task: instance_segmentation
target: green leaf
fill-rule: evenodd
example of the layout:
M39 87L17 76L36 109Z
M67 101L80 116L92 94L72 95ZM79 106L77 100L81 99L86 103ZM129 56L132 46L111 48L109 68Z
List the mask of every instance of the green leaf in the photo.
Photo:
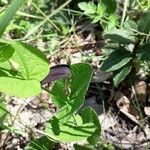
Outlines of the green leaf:
M89 84L91 80L93 73L93 69L91 65L83 63L77 63L79 64L75 64L71 65L72 78L71 83L71 91L70 98L73 99L79 96L80 95L86 96L85 95L88 89Z
M131 70L131 66L125 66L119 70L115 73L115 77L113 79L114 84L117 88L119 84L124 80Z
M0 62L2 62L6 61L11 58L14 53L15 49L12 48L11 45L4 43L0 43Z
M49 68L48 61L42 52L36 48L33 47L24 43L20 42L13 42L15 43L11 43L11 45L15 51L15 52L11 59L19 65L19 67L18 72L20 73L20 77L24 78L24 79L41 81L48 73L49 72Z
M102 72L103 71L109 72L114 71L119 69L128 63L132 58L130 57L131 53L128 51L123 49L119 49L114 51L108 56L109 57L105 60L104 61L101 67Z
M51 139L48 139L48 137L44 136L38 139L36 139L30 142L25 148L25 150L47 150L52 149L53 145L53 142L49 140Z
M41 86L40 81L48 74L49 70L49 66L46 57L39 50L28 45L20 42L16 42L10 44L13 49L15 49L15 51L9 62L10 63L6 62L0 64L1 68L0 75L0 91L10 95L21 97L26 97L38 95L41 91Z
M82 105L85 99L85 96L89 86L93 73L93 68L88 64L82 63L78 63L80 64L75 64L71 65L72 79L70 85L71 83L70 88L71 86L71 92L69 98L69 103L72 107L72 113L78 110Z
M127 20L126 22L125 20L124 27L125 29L129 31L133 32L133 30L138 30L138 26L137 26L136 22L135 22L131 20Z
M93 24L98 22L99 20L100 22L101 16L99 15L95 16L94 17L94 18L92 22Z
M72 78L69 86L71 91L72 92L68 95L65 94L65 82L62 82L65 80L57 81L54 85L51 92L54 93L50 95L52 95L52 99L54 103L60 110L56 115L56 116L62 124L72 117L72 115L76 113L77 111L82 105L84 101L85 97L90 81L92 77L93 71L92 67L88 64L82 63L77 63L79 64L74 64L70 67L72 74Z
M7 77L0 77L0 91L13 96L23 97L27 97L34 96L40 93L41 91L41 87L40 82L39 82L35 80L24 80L15 78Z
M82 2L78 3L78 6L83 12L84 10L84 14L88 15L95 14L97 8L95 4L94 3L90 1L91 2L86 3L88 2Z
M61 108L58 113L57 112L55 116L58 120L59 118L59 122L64 123L69 120L72 116L76 109L77 108L73 108L71 105L67 104Z
M150 11L145 12L143 15L142 15L140 20L138 22L138 30L143 33L149 34L150 30Z
M150 42L148 42L144 44L138 49L138 54L137 54L141 60L146 61L148 61L149 63L150 59Z
M107 22L108 26L107 29L110 30L118 25L118 21L119 19L118 15L114 14L111 14L108 18L108 24Z
M50 120L47 124L46 128L46 132L49 136L51 138L57 141L65 142L69 142L85 140L90 136L92 135L95 130L95 125L92 123L87 123L80 125L76 126L73 124L69 123L61 124L55 119L54 120Z
M105 5L106 9L106 12L109 14L115 13L117 5L117 4L116 0L108 0L110 1L106 0L101 0L100 2L101 6L102 4Z
M110 39L114 42L116 42L120 44L128 44L136 42L135 41L135 39L133 35L132 37L132 32L128 32L127 30L117 29L113 29L115 30L108 31L104 33L104 35L105 37Z
M56 81L52 88L51 93L54 93L50 95L52 96L51 97L52 99L54 104L59 108L64 107L62 106L66 105L67 102L66 102L68 99L68 97L65 93L65 82L64 84L63 80L59 80L61 81Z
M26 0L13 0L11 4L7 9L5 13L0 19L0 36L1 36L10 22L18 9L20 8L25 1Z
M92 67L88 64L83 63L80 63L76 64L72 64L70 68L72 73L72 77L71 82L69 86L71 91L70 95L66 95L65 92L65 84L64 80L58 81L57 80L53 87L51 91L53 93L52 95L52 99L55 105L59 107L60 108L67 104L67 103L72 106L73 106L73 108L72 112L76 109L80 107L82 104L90 82L93 72L93 71Z
M101 130L101 126L97 115L95 111L89 107L85 108L81 113L82 119L83 119L83 123L93 122L95 125L96 129L94 133L88 138L89 143L94 145L100 140ZM87 116L88 114L88 118Z
M99 16L100 18L104 16L104 14L106 11L106 7L103 3L102 4L100 0L97 7L97 12L96 12Z

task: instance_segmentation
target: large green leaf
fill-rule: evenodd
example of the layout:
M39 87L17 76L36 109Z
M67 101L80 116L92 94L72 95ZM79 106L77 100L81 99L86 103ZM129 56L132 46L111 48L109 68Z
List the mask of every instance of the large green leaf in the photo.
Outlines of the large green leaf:
M51 96L52 99L54 104L59 108L64 107L62 106L66 105L67 101L68 101L68 97L65 93L65 84L63 80L62 80L55 82L55 83L52 88L51 93L52 93Z
M40 93L41 92L41 88L40 81L48 74L49 70L49 66L46 57L39 50L28 45L20 42L16 42L10 44L13 49L15 49L15 51L9 63L7 61L3 63L0 64L1 71L0 72L0 91L10 95L21 97L27 97L36 95Z
M18 9L20 8L25 1L26 0L13 0L10 6L9 6L4 14L0 19L0 36L1 36L10 22Z
M71 92L69 98L69 105L73 106L72 107L70 114L71 112L72 114L78 110L83 104L85 97L87 91L92 77L93 72L93 68L88 64L80 63L79 64L75 64L71 66L72 75L72 79L70 85L71 83Z
M138 49L138 55L140 59L144 61L148 61L149 63L150 59L150 42L148 42L144 44Z
M75 111L77 111L75 110L77 109L72 106L68 104L67 104L61 108L58 113L56 113L55 117L60 121L58 122L64 123L70 119Z
M105 61L104 59L104 61L101 67L102 72L103 71L109 72L114 71L119 69L128 63L132 58L130 56L131 53L129 51L121 49L120 49L113 51L108 57Z
M115 30L108 31L104 33L104 35L105 37L110 39L114 42L116 42L120 44L126 44L135 43L135 39L133 35L132 36L132 32L128 32L127 30L117 29L113 29Z
M38 49L24 43L20 42L13 42L15 43L11 43L11 45L15 51L15 52L11 59L19 65L19 69L17 70L20 74L21 77L25 79L29 80L33 79L34 80L40 81L48 74L49 70L48 62L46 58L43 53L38 50Z
M77 112L77 111L82 105L84 101L85 95L87 91L92 75L93 71L92 67L88 64L82 63L80 63L78 64L71 65L72 78L70 84L69 88L70 86L71 93L67 96L66 97L65 90L65 83L63 80L55 82L54 87L53 87L51 92L53 93L52 95L52 99L54 103L60 110L56 115L56 116L59 120L62 124L62 122L66 122L71 116Z
M131 66L125 66L119 70L115 73L115 77L113 78L114 84L116 87L124 80L131 70Z
M13 96L23 97L27 97L34 96L40 93L41 91L41 86L39 81L33 80L24 80L15 78L7 77L0 77L0 91Z
M84 95L84 97L86 93L90 82L92 77L93 71L93 69L91 65L83 63L77 63L79 64L75 64L71 65L72 78L71 83L71 93L70 95L71 99L72 99L80 95Z
M6 43L0 43L0 62L3 62L11 58L15 50L15 49L12 48L11 45L10 45Z
M83 123L93 122L95 125L96 129L94 133L88 138L89 143L93 144L94 146L100 139L101 131L101 127L98 117L96 113L92 108L88 107L84 109L81 113L82 119L83 119ZM88 118L87 116L88 114Z
M141 18L138 23L138 30L143 33L149 34L150 30L150 11L148 11L144 13L141 17Z
M94 133L95 129L96 129L94 124L92 123L87 123L80 125L77 126L73 124L68 122L64 124L60 124L58 120L55 117L52 121L51 119L47 124L46 128L46 132L49 136L51 138L57 141L66 142L78 141L85 140Z
M75 109L79 108L82 104L84 100L84 97L87 91L92 75L93 71L92 67L88 64L82 63L77 63L79 64L75 64L71 65L72 78L69 87L71 91L71 92L67 97L65 90L66 86L64 80L58 81L55 83L53 87L51 92L53 93L52 95L52 99L55 104L60 108L69 103L69 105L73 106L71 112L74 112Z

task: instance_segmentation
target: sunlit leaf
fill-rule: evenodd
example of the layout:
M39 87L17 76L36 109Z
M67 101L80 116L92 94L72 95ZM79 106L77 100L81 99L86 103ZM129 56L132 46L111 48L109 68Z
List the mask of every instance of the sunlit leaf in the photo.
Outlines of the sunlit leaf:
M85 95L87 91L91 78L92 78L93 70L92 66L88 64L82 63L77 63L79 64L75 64L71 65L72 78L71 83L71 95L69 95L73 98L77 97L79 95Z
M82 63L77 63L79 64L74 64L70 67L72 74L71 78L71 82L66 84L70 84L66 86L64 80L60 81L57 81L54 85L51 91L52 93L52 99L55 104L60 108L67 104L67 103L72 106L73 106L71 112L73 112L82 105L86 93L92 76L93 71L92 67L88 64ZM66 87L69 88L70 88L71 93L68 95L66 95ZM68 86L70 87L67 87Z
M46 57L37 49L29 45L19 42L15 42L10 44L13 49L15 49L15 51L10 60L9 63L7 61L3 63L0 64L1 68L0 75L0 91L13 96L24 97L34 96L39 94L41 91L41 85L40 81L48 74L49 70L49 66Z
M55 120L52 120L47 123L46 132L49 136L51 138L55 140L63 142L67 142L78 141L85 140L94 133L95 129L96 129L94 124L92 123L86 123L82 125L75 126L75 125L68 122L64 124L60 124L58 120L57 119L53 119Z
M97 8L96 9L96 5L92 2L87 2L89 3L85 2L81 2L77 4L79 5L78 6L83 12L84 10L84 14L89 15L94 14L95 13Z

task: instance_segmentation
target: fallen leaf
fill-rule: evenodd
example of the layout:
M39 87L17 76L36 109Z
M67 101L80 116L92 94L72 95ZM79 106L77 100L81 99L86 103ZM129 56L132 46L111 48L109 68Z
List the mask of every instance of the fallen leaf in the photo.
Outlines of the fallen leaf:
M121 112L134 122L137 124L139 124L139 120L138 122L139 117L138 112L135 108L131 103L129 99L121 92L116 92L114 98L116 100L116 104L120 110L120 112Z

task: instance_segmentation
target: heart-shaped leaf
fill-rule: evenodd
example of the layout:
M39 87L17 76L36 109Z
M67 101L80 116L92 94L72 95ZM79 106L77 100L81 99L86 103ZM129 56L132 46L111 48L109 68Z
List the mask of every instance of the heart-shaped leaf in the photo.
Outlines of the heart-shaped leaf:
M20 42L13 42L15 43L11 43L11 45L15 51L15 52L11 59L19 65L19 69L18 70L20 77L28 80L32 80L31 79L39 81L43 80L44 77L48 74L49 70L48 62L46 58L43 53L38 50L38 49L24 43Z
M41 86L40 81L47 75L49 70L49 66L46 57L37 49L29 45L25 44L21 42L14 42L10 44L13 49L15 49L15 51L12 57L11 56L11 61L2 63L0 65L1 69L0 76L0 91L10 95L21 97L27 97L36 95L40 93L41 91Z
M52 95L52 99L55 104L60 108L69 103L69 105L74 106L71 108L79 108L82 104L84 100L84 97L88 88L93 72L93 71L92 67L88 64L82 63L77 63L79 64L74 64L70 67L72 75L71 77L71 81L69 87L71 91L72 92L68 95L66 95L65 89L66 87L64 86L66 86L64 81L57 81L54 85L51 92L53 93Z

